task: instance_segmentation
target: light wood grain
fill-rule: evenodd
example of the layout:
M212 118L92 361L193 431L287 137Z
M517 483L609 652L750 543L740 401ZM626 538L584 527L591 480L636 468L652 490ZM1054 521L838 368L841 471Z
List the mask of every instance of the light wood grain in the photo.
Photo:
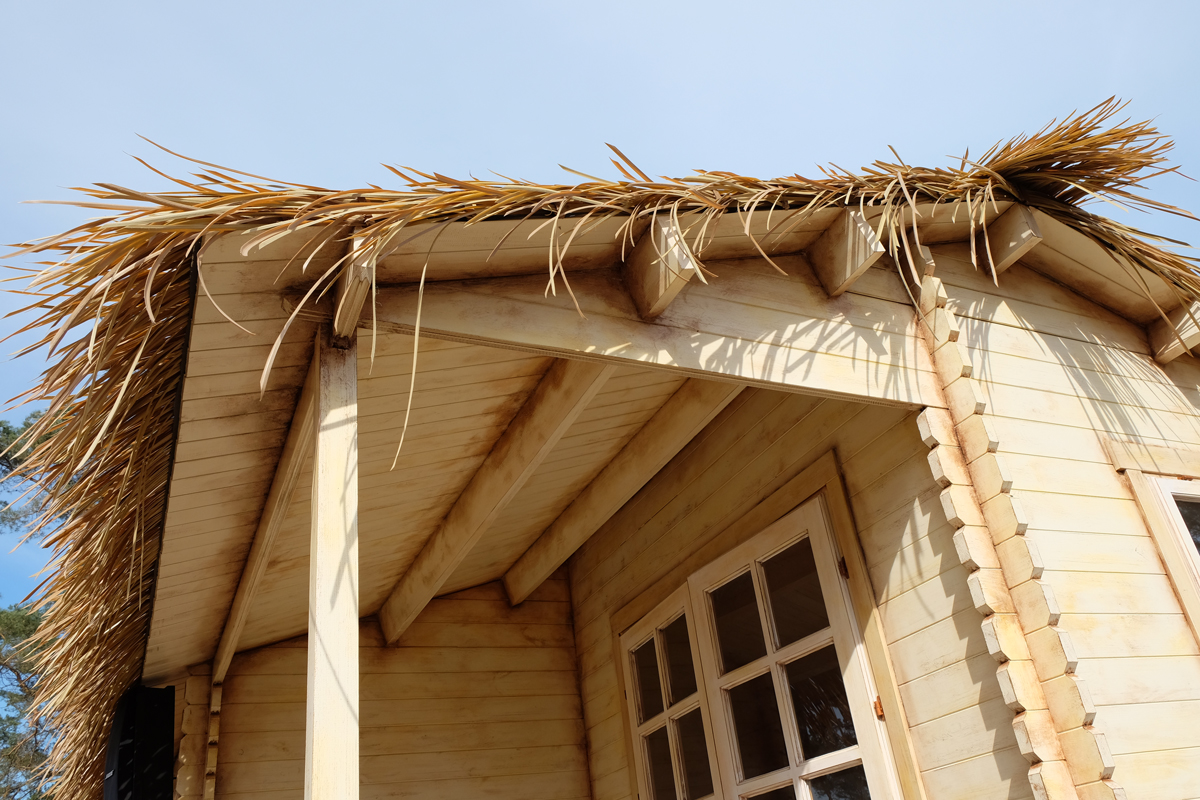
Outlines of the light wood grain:
M616 359L700 376L896 402L941 405L929 361L908 308L862 296L845 296L832 305L803 282L735 269L720 281L693 285L651 324L641 320L621 285L610 276L596 272L578 277L571 284L584 316L562 299L544 296L544 280L506 279L485 285L451 284L427 287L421 328L429 335L522 346L544 353ZM380 290L379 322L403 333L415 325L416 293L405 289Z
M1042 241L1041 232L1033 213L1028 207L1020 203L1015 203L980 233L980 242L977 249L984 254L984 260L993 275L998 276L1014 264Z
M676 393L524 554L505 575L504 584L513 604L520 603L628 500L742 390L740 386L700 381L693 378Z
M842 294L883 255L885 249L872 228L859 210L845 208L839 214L822 235L807 251L807 255L816 273L829 295L834 297Z
M272 548L291 500L301 469L313 446L317 416L319 367L310 367L309 376L305 383L266 501L261 513L250 550L214 656L213 681L220 684L237 648L239 638L271 557Z
M314 461L309 592L309 642L304 787L306 800L356 800L359 788L359 665L357 640L359 612L357 408L357 360L354 340L345 348L334 347L327 332L317 342L316 369L316 429Z
M392 591L379 612L382 626L389 643L397 640L459 565L504 507L509 503L614 371L616 366L574 361L559 361L546 375L533 395L496 444L434 535L424 546L409 570Z
M650 321L662 313L698 270L695 259L676 221L667 213L652 219L649 227L625 260L623 273L628 291L642 318Z

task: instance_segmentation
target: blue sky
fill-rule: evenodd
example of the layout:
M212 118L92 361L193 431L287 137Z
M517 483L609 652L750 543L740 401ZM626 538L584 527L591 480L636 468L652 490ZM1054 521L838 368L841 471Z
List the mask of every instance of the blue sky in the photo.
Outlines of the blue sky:
M615 177L604 143L613 142L650 174L683 175L693 169L728 170L766 178L816 171L824 162L854 169L897 150L907 162L941 166L968 148L981 154L989 145L1115 95L1131 100L1130 116L1153 119L1177 141L1175 160L1200 177L1200 48L1195 47L1200 5L1184 2L867 2L847 3L717 2L497 3L302 2L104 3L6 0L0 7L0 242L12 243L58 232L87 218L86 212L58 206L20 205L23 200L68 198L67 187L99 181L156 189L164 183L129 157L136 154L177 175L187 168L138 138L139 133L182 153L265 175L339 188L396 182L380 161L459 176L495 172L538 181L571 181L556 165ZM28 546L11 555L13 536L0 538L0 603L14 602L33 587L44 555ZM35 357L14 362L0 359L0 387L7 397L30 387L43 366ZM1168 176L1151 185L1155 198L1200 210L1200 184ZM1159 215L1130 222L1187 241L1200 240L1200 224ZM0 335L16 329L10 318L0 322ZM0 311L19 306L4 295Z

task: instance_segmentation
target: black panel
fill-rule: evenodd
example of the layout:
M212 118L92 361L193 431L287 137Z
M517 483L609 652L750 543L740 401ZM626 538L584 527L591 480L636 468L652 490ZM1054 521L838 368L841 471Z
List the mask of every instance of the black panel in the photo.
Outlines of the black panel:
M173 791L172 778L174 754L174 689L170 687L158 689L134 686L123 695L116 706L106 756L103 800L172 800Z

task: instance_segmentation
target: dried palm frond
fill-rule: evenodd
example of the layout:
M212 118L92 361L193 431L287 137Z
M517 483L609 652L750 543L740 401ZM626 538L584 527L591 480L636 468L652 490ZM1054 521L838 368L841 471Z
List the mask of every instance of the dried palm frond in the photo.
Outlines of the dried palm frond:
M25 475L39 481L49 499L41 523L53 527L46 544L54 549L53 573L39 595L46 618L39 634L47 646L39 699L61 732L51 758L58 800L98 797L107 725L116 698L140 676L177 426L187 342L196 293L205 291L194 261L213 240L228 233L251 234L245 252L297 231L313 229L325 245L354 233L358 256L379 257L414 233L405 230L421 223L539 218L552 230L549 264L551 288L568 278L562 264L572 240L559 241L557 223L567 218L590 224L618 217L622 247L632 244L637 222L661 213L686 223L690 248L699 253L718 214L741 213L748 233L757 215L768 215L771 238L823 208L845 205L877 208L879 233L895 247L904 239L905 212L930 202L962 202L972 223L982 227L988 203L1012 199L1040 209L1174 287L1182 299L1200 299L1198 262L1159 246L1168 242L1095 214L1082 205L1096 198L1127 207L1192 215L1142 195L1146 178L1176 170L1165 162L1172 143L1147 122L1112 122L1124 107L1112 100L994 148L953 168L930 169L879 161L857 173L830 167L819 180L794 176L765 181L725 172L699 172L687 178L654 180L614 147L614 164L627 180L609 181L577 173L583 183L547 186L507 179L462 181L417 171L389 168L408 185L403 192L372 186L342 192L273 180L188 159L201 168L190 179L170 178L178 188L155 195L104 183L78 190L88 198L74 203L103 215L65 233L22 246L19 252L54 256L30 282L29 320L20 331L38 334L25 352L48 350L52 361L38 385L20 398L48 404L47 414L28 432L28 442L48 437L25 466ZM345 258L318 279L309 297L318 297L350 262Z

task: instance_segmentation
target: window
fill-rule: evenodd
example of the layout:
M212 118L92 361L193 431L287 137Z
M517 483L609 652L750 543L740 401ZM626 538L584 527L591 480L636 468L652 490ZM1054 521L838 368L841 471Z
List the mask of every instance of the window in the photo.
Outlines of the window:
M876 694L842 578L822 499L818 497L689 577L687 583L620 637L641 800L700 800L709 796L771 800L860 800L899 797L882 724L875 712Z
M1135 497L1190 627L1200 642L1200 531L1200 480L1190 480L1145 473L1137 467L1158 467L1150 458L1144 459L1151 463L1141 464L1126 457L1125 461L1114 460L1118 467L1124 469ZM1178 474L1185 471L1179 467L1188 467L1187 471L1200 479L1200 470L1190 469L1191 460L1178 459L1169 466ZM1155 452L1157 460L1166 461L1161 453ZM1176 452L1157 448L1170 454Z
M1156 481L1166 501L1167 530L1158 533L1160 551L1163 555L1172 579L1185 602L1200 588L1200 480L1184 480L1161 477ZM1200 620L1193 620L1194 625Z
M1182 540L1189 541L1196 554L1200 559L1200 482L1168 479L1160 479L1161 484L1171 497L1178 515L1176 530Z

